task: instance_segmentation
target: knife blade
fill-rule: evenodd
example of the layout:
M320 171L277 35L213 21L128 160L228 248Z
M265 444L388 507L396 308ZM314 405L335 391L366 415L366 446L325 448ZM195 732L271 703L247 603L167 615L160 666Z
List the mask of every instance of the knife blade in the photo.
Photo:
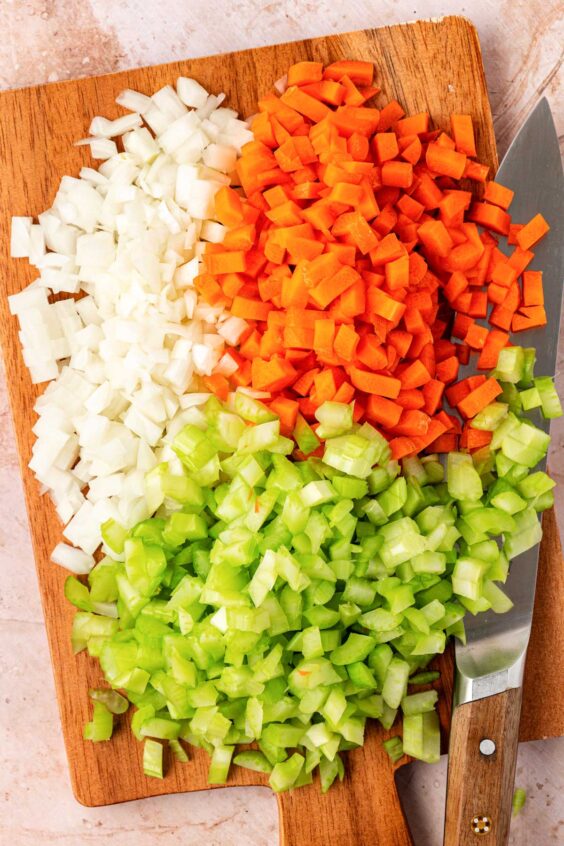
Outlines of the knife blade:
M537 349L536 374L554 376L559 332L564 272L564 180L557 133L547 99L543 97L534 109L511 144L496 175L496 181L515 191L511 212L513 220L525 223L539 211L549 223L552 229L535 249L533 268L542 269L547 317L547 327L527 332L524 341L519 338L514 341ZM513 602L513 608L503 615L491 611L465 618L467 641L465 645L457 641L455 648L457 670L454 705L474 701L521 685L532 620L539 549L537 545L513 560L504 590ZM533 421L548 432L550 423L538 413ZM500 249L508 256L512 247L500 242ZM539 469L545 469L545 460Z

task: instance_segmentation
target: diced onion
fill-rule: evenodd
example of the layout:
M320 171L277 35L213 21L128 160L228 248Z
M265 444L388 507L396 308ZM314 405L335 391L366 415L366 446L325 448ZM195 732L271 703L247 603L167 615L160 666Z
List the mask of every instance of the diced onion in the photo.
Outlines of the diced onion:
M83 167L78 178L63 176L52 207L38 216L37 224L31 217L13 217L10 249L13 257L28 257L41 274L31 286L9 298L10 312L18 317L24 359L34 383L49 382L36 404L35 443L30 465L65 525L64 535L73 546L58 544L53 559L77 573L88 573L101 540L100 525L111 516L127 528L150 514L138 476L153 468L164 439L183 425L183 416L210 395L201 391L200 379L215 372L231 375L238 365L225 351L226 345L235 345L248 325L201 300L195 286L206 242L221 243L227 229L213 218L215 193L229 182L240 148L253 136L234 111L220 106L226 95L211 95L196 81L181 76L175 88L168 84L150 96L126 88L116 99L129 112L114 120L99 116L92 118L88 137L77 142L102 162L98 169ZM83 294L82 298L50 302L50 294ZM123 153L114 139L122 137Z

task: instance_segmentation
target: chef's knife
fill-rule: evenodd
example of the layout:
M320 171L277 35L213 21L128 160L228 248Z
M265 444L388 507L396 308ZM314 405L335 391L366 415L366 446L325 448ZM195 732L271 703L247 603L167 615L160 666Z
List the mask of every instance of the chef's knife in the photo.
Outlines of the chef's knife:
M505 614L485 613L465 618L467 641L466 646L457 642L455 647L457 671L450 741L445 830L445 846L469 846L483 842L492 846L505 846L508 839L521 707L521 688L532 619L538 558L538 546L513 559L505 590L513 602L513 608ZM511 145L497 173L496 180L515 191L511 212L513 220L525 223L539 211L549 223L552 229L535 250L534 268L542 269L548 325L544 329L532 331L514 342L537 347L536 374L553 375L555 371L564 273L564 181L557 134L547 100L543 98L529 116ZM548 432L549 422L539 417L534 422ZM499 246L508 255L512 248Z

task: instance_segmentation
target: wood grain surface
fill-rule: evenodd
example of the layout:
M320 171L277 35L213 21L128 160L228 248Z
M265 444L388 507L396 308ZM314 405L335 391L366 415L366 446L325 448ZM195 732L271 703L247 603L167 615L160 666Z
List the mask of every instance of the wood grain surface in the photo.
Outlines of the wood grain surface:
M515 688L493 696L460 705L453 712L450 731L450 747L456 753L449 757L444 846L472 846L476 841L478 832L482 829L491 846L506 846L509 833L514 785L522 690ZM481 753L480 744L485 738L495 744L495 750L489 754Z
M33 405L39 389L31 384L19 351L16 320L8 314L5 294L19 291L35 277L26 260L9 260L9 216L37 214L50 206L62 174L76 175L81 166L90 163L84 147L73 147L74 141L86 135L92 115L117 116L121 111L113 101L122 88L131 87L149 94L183 74L195 77L212 91L226 91L227 103L246 115L255 112L257 98L270 89L291 63L303 59L363 58L375 61L381 93L375 103L397 96L409 113L429 110L438 126L448 127L450 112L470 112L475 120L479 157L495 167L498 163L477 34L471 22L450 16L439 21L416 23L299 42L0 94L0 265L3 289L0 299L0 331L38 573L73 789L77 799L85 805L94 806L168 793L207 789L207 755L194 749L189 765L169 764L164 780L147 779L142 773L141 745L132 737L124 720L109 744L83 743L81 728L90 715L86 689L101 682L98 664L83 654L73 657L69 636L74 609L62 597L66 572L48 562L50 551L61 538L61 526L49 501L41 495L27 466L32 446ZM382 739L393 733L371 726L365 747L348 755L346 781L321 798L317 785L280 797L281 839L286 846L321 846L333 841L341 846L402 846L411 843L394 784L394 768L380 746ZM554 517L548 514L532 646L534 658L529 663L520 736L525 739L564 733L564 704L553 681L562 674L564 662L564 627L557 616L564 599L564 584L554 580L553 570L562 564ZM452 686L452 656L450 651L437 662L442 672L440 717L445 739L448 732ZM265 783L258 775L233 767L230 785Z

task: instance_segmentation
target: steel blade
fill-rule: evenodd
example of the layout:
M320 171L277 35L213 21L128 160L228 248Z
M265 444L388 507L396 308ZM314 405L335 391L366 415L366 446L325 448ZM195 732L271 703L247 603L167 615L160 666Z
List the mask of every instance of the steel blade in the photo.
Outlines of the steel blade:
M542 270L548 327L527 332L524 339L517 337L514 342L537 348L536 374L553 376L556 362L564 275L564 178L557 134L548 102L544 97L529 116L511 145L497 173L496 180L516 192L511 211L513 220L525 223L539 211L551 225L551 231L535 249L535 259L530 267ZM514 559L504 589L515 605L506 614L496 614L491 611L465 618L467 645L456 643L455 652L458 671L455 692L455 704L482 698L521 684L532 619L539 549L538 545ZM550 423L539 415L534 418L535 424L547 431ZM510 254L512 248L500 243L503 253Z

